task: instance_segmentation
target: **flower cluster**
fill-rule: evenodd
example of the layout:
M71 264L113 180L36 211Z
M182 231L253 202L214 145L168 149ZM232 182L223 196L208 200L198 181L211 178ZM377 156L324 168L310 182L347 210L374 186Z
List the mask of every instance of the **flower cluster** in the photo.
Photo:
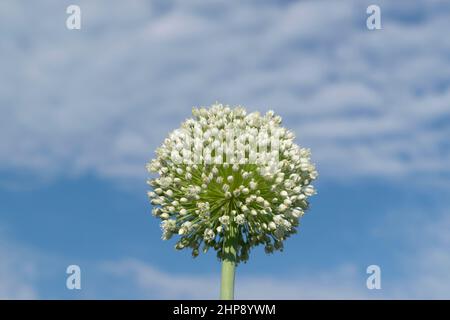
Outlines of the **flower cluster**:
M217 104L209 108L193 108L193 118L186 120L181 127L170 134L161 147L157 149L157 157L147 165L147 170L157 175L148 181L153 190L148 193L153 207L153 215L161 219L162 238L166 240L177 234L181 237L176 244L176 249L191 248L193 256L197 256L200 250L205 252L211 247L215 249L220 260L225 256L224 244L232 240L235 246L237 262L246 261L253 246L264 245L267 253L283 249L283 240L296 232L300 218L308 207L308 197L316 193L311 183L319 175L310 160L310 150L298 147L294 142L294 134L281 126L281 118L270 111L263 116L256 112L247 114L243 107L234 108Z

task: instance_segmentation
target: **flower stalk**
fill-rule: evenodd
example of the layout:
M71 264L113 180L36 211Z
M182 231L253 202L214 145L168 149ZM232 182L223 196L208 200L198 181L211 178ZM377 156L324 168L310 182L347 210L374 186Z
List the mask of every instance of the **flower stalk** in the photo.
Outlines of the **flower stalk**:
M221 288L220 293L220 300L234 300L234 292L235 274L236 262L232 259L224 259L222 262Z
M230 235L231 237L224 241L222 265L221 275L221 279L220 300L234 300L234 293L235 273L237 260L236 259L237 255L236 254L236 238L234 235L234 228L230 228Z

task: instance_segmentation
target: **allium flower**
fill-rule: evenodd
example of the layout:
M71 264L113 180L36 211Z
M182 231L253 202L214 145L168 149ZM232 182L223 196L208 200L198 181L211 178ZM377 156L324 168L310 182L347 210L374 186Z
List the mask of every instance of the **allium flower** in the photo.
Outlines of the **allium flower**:
M248 114L242 107L232 108L215 103L211 108L192 109L193 118L187 119L180 128L172 132L157 151L157 157L147 165L148 170L158 175L148 181L153 190L148 193L153 207L153 215L161 219L162 237L165 241L175 235L180 235L175 249L190 248L194 257L212 247L216 250L218 258L225 262L223 273L232 268L234 280L234 264L248 260L251 247L263 245L267 253L283 249L283 241L296 232L300 219L308 207L308 197L316 192L311 182L317 178L317 172L310 160L310 151L294 144L294 134L281 126L281 117L270 111L263 116L256 112ZM232 292L221 296L232 298Z

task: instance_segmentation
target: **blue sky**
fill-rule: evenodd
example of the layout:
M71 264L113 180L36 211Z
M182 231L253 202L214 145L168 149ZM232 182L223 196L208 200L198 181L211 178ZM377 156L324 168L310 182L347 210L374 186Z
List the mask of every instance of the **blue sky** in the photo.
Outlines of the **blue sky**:
M192 106L210 105L216 101L262 111L273 109L284 118L284 124L295 132L300 145L311 148L320 175L310 211L303 219L299 234L287 240L285 252L267 256L260 249L253 252L249 263L238 267L236 297L241 298L450 298L450 187L450 37L450 2L437 0L371 1L220 1L57 1L43 0L32 2L7 0L0 3L0 211L0 298L151 298L217 298L220 264L212 253L193 260L188 253L174 251L174 242L162 242L158 221L151 216L148 202L145 165L166 134L190 116ZM82 291L65 289L67 265L78 264L82 271ZM82 11L82 30L66 29L66 6L77 3ZM381 7L382 31L366 29L366 7L372 3ZM382 290L366 289L366 268L375 263L382 269Z

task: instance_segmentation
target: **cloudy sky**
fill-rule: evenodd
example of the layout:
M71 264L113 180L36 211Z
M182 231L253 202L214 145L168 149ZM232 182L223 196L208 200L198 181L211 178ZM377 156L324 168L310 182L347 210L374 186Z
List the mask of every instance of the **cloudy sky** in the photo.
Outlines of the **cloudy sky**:
M268 256L256 249L247 264L238 267L236 297L241 298L406 298L450 298L450 36L450 2L445 0L345 1L289 1L253 0L247 1L155 0L38 1L2 0L0 10L0 298L76 299L81 298L217 298L221 265L211 253L193 260L189 253L175 252L172 242L161 242L158 221L151 216L151 207L146 198L145 165L166 134L190 116L191 107L216 103L246 106L250 111L274 109L296 134L299 145L311 148L319 171L318 191L297 235L288 240L284 253ZM77 263L82 270L82 290L66 289L66 266ZM366 289L366 268L375 263L382 270L382 290ZM81 30L66 29L66 9L71 3L81 6ZM368 30L366 8L373 3L381 8L382 30Z

